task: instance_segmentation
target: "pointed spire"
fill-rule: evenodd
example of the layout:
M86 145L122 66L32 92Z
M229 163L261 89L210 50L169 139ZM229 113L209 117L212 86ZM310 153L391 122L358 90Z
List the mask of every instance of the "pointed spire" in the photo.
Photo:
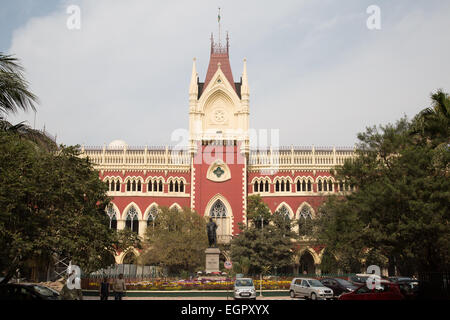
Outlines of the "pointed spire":
M196 70L196 58L193 58L193 63L191 79L189 91L190 96L191 95L197 95L198 93L198 74Z
M246 58L244 58L243 63L242 83L241 90L241 95L249 95L248 77L247 72L247 62Z

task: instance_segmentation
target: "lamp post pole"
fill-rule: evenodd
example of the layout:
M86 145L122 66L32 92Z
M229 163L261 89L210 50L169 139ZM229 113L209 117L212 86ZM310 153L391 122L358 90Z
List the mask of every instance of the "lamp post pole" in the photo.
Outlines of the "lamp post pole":
M262 290L262 271L261 269L260 278L260 297L263 297ZM264 218L262 215L261 223L262 229L261 227L262 232L261 230L261 237L263 241L263 226Z

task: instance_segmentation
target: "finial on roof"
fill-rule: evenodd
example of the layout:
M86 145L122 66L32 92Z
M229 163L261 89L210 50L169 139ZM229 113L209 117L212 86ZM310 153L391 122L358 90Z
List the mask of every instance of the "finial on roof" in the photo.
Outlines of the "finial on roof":
M247 73L247 60L245 57L243 60L243 71L241 81L242 84L241 91L242 96L248 96L249 94L248 78Z

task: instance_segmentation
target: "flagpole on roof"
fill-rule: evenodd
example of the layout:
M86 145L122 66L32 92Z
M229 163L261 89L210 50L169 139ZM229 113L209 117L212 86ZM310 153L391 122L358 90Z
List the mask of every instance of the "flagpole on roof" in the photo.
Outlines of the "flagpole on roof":
M219 47L221 44L221 25L220 21L221 19L220 12L221 8L219 6L218 11L218 21L219 33L218 37L219 41Z

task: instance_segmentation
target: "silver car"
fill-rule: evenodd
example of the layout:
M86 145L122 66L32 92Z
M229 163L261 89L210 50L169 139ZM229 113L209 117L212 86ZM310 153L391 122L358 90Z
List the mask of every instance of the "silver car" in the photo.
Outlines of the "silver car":
M254 281L250 278L239 278L235 280L234 287L234 299L250 299L255 300L256 298L256 291L253 282Z
M290 288L290 294L291 298L300 297L307 299L315 300L332 299L333 297L333 290L329 288L324 286L321 282L315 279L307 278L294 278L291 283Z

